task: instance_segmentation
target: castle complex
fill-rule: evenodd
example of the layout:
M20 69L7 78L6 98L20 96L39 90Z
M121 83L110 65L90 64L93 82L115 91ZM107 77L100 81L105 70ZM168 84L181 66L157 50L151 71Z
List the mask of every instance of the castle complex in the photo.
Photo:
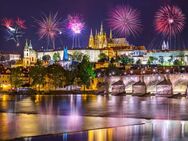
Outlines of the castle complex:
M135 46L129 45L128 40L127 42L126 38L113 38L112 33L112 31L110 31L110 35L108 37L107 35L104 31L103 29L103 25L101 24L100 30L98 33L97 29L95 35L93 33L91 29L91 31L88 43L88 47L84 48L72 49L68 49L67 53L71 55L75 52L81 52L90 56L90 61L93 62L98 62L99 58L100 53L104 53L110 58L123 55L132 56L142 56L144 55L146 51L144 46ZM55 53L58 53L59 54L61 59L59 60L63 60L64 50L65 49L59 50L37 51L35 51L32 47L31 41L30 41L29 45L27 41L26 41L24 49L24 60L24 65L27 66L31 65L36 62L37 59L43 60L43 56L47 55L50 56L50 60L53 60L53 57Z
M110 34L108 38L107 34L103 31L103 26L101 23L101 27L99 33L97 30L95 34L95 36L92 31L91 29L91 31L89 40L89 44L88 47L94 49L106 49L111 47L126 46L127 46L128 48L129 44L125 38L113 38L112 32L110 29Z
M142 64L146 64L147 63L149 58L152 57L154 58L153 64L158 64L162 62L163 65L171 65L168 60L171 60L171 63L178 59L184 60L186 65L187 63L188 65L188 51L170 51L168 42L164 41L161 47L161 51L150 51L146 50L144 46L138 46L130 45L126 39L127 38L113 38L112 32L111 30L109 35L106 34L103 29L103 25L101 23L100 31L96 30L95 34L94 35L92 29L90 35L88 42L88 46L85 48L77 48L71 49L65 48L61 50L51 50L35 51L32 46L31 41L29 43L26 41L24 49L23 58L23 65L25 66L29 66L33 64L38 60L36 59L43 60L43 56L48 56L52 63L53 63L55 54L59 54L59 56L60 60L65 61L69 61L72 59L67 57L69 56L64 57L65 54L73 55L76 52L80 52L89 56L90 57L90 61L95 63L99 61L99 55L102 53L106 54L109 58L113 58L119 56L127 56L133 58L133 62L137 62L139 59ZM66 60L63 59L66 58Z

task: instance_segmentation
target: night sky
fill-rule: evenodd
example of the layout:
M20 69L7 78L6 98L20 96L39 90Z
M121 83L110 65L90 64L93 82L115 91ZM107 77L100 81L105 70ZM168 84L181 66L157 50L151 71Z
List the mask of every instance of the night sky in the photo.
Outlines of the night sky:
M34 49L39 49L47 44L45 40L39 40L38 36L36 33L37 29L37 25L34 21L34 17L38 19L42 16L42 13L46 13L53 12L53 13L58 12L59 18L66 19L68 14L80 13L83 17L86 23L86 28L83 32L80 38L81 42L81 45L85 47L87 45L89 34L91 27L94 31L97 27L99 30L101 22L103 22L105 30L109 34L109 29L108 25L106 21L108 16L109 10L117 5L122 4L128 4L137 9L141 12L141 16L143 25L143 30L141 34L136 37L128 37L128 41L132 44L137 45L144 45L148 48L156 38L160 38L156 33L154 29L153 22L155 13L160 7L166 3L174 4L180 7L187 17L188 20L188 0L0 0L0 19L5 18L3 17L12 18L20 17L26 21L27 29L21 41L20 47L16 47L15 43L12 41L5 41L4 34L2 26L0 32L0 47L1 51L21 52L23 48L24 41L25 39L32 40ZM72 39L66 32L60 37L58 37L56 46L63 48L63 46L71 46ZM188 44L187 39L188 41L188 25L186 19L186 25L184 30L180 36L179 35L179 40L184 41L186 46ZM60 40L64 41L62 46Z

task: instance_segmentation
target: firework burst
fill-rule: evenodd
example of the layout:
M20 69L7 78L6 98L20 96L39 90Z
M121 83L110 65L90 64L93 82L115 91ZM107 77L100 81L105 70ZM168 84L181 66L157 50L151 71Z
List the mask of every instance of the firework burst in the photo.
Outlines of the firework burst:
M84 28L85 24L80 16L77 15L73 16L69 15L68 18L68 29L69 29L75 34L80 34Z
M57 36L57 35L61 33L61 29L60 18L59 20L58 15L57 13L55 14L49 14L48 16L44 15L41 20L37 20L37 23L39 27L38 30L38 34L40 38L40 39L44 39L45 37L48 41L52 41L53 45L53 48L55 48L54 43L55 39Z
M158 12L157 12L155 16L155 20L154 22L155 28L157 32L162 34L163 35L168 37L175 36L177 34L182 32L185 24L185 15L183 14L181 9L176 6L172 6L166 5L168 6L161 7Z
M2 25L7 28L11 27L12 25L13 27L13 23L14 23L12 19L4 18L2 21Z
M15 22L19 28L24 29L26 29L25 20L22 20L22 19L18 17L16 21Z
M140 14L137 10L132 8L129 6L118 6L110 12L108 22L111 28L116 31L121 35L123 35L127 36L132 35L134 36L141 32L142 27L140 18Z
M5 28L6 33L5 37L7 41L11 40L15 41L17 47L18 46L20 45L20 41L19 41L21 37L22 37L24 33L21 29L26 29L25 22L25 21L20 18L16 18L18 19L14 22L12 19L5 18L2 20L2 24Z

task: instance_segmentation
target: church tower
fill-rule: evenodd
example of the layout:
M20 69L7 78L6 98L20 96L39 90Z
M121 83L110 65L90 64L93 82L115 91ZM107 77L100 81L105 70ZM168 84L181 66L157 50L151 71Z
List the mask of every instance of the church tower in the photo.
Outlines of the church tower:
M107 36L105 32L104 34L103 25L101 22L100 32L96 35L96 43L95 41L96 45L95 43L97 49L106 48L107 46Z
M28 47L30 48L28 49L33 49L32 46L31 39Z
M93 33L92 30L93 29L91 29L89 41L89 48L96 48L93 46L95 46Z
M65 47L63 53L63 61L68 61L69 57L68 55L68 51L67 47Z
M27 39L26 41L23 54L23 62L24 66L29 66L36 63L37 59L37 54L35 50L33 50L32 44L30 39L30 41L29 45Z
M24 53L23 57L25 58L29 56L29 48L28 41L26 40L24 48Z

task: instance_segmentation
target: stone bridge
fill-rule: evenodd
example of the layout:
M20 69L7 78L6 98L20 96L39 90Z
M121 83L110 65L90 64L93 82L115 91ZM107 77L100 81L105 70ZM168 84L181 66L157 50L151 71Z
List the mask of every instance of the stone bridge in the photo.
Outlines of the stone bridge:
M187 88L188 82L188 73L179 73L177 74L169 74L168 76L172 84L173 89L173 93L180 93L184 94ZM140 75L127 75L123 76L112 76L106 79L109 83L109 87L110 86L114 83L122 79L125 86L125 90L127 93L132 92L132 85L140 80ZM155 93L156 91L156 86L159 82L163 81L166 75L164 74L151 74L147 75L143 75L143 79L147 87L147 92Z

